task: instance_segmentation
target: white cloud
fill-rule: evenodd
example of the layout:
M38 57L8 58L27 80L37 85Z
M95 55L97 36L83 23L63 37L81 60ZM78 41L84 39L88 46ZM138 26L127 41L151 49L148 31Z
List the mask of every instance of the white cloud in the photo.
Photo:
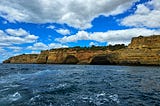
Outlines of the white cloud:
M13 36L25 36L30 34L23 29L21 28L17 29L6 29L6 33Z
M14 22L19 21L17 22L37 23L65 23L73 27L83 29L92 27L91 22L92 20L100 15L104 15L107 16L112 15L116 15L122 13L132 6L132 4L139 0L86 0L54 0L54 2L51 0L0 0L0 16L6 19L10 22Z
M6 43L0 43L0 47L7 47L11 45L12 44Z
M11 47L6 47L10 49L14 52L20 52L23 48L22 47L14 46L9 46Z
M49 29L55 29L55 26L54 25L50 25L46 28Z
M57 30L56 31L56 32L61 34L62 35L69 35L71 33L70 30L66 29L59 29Z
M141 27L156 28L160 28L160 14L159 16L160 12L160 1L158 0L152 0L150 1L145 4L139 4L137 7L137 9L134 14L127 17L122 20L121 24L127 26Z
M5 46L6 45L22 44L28 43L32 43L36 41L39 37L35 35L32 35L23 29L21 28L19 29L6 29L6 31L5 32L1 30L0 31L0 44Z
M32 46L28 46L27 49L32 50L47 50L48 48L48 46L43 43L39 42L37 43L36 43Z
M3 51L4 52L6 51L2 48L0 48L0 55Z
M36 41L39 37L34 35L29 35L25 37L25 40L29 42L27 43L32 43Z
M109 44L128 44L133 36L134 37L141 35L146 36L160 34L160 30L154 30L142 28L134 28L132 29L116 30L112 30L105 32L98 32L90 33L83 31L79 31L77 34L69 36L65 36L62 38L58 38L54 40L61 42L62 43L72 42L75 42L79 40L92 40L100 42L107 42Z
M9 52L2 48L0 48L0 55L1 59L0 57L0 63L4 60L14 55L13 53Z
M0 58L1 56L0 61L1 63L3 59L4 60L12 56L15 56L17 54L21 54L23 48L19 46L22 46L19 44L34 43L38 38L38 36L34 35L32 35L28 32L21 28L17 29L7 29L4 31L0 30Z
M36 43L32 46L28 46L27 49L36 51L45 50L57 48L68 48L68 46L57 43L52 43L47 45L41 42L37 42L39 43Z
M89 46L94 46L92 45L96 46L99 46L98 43L94 42L90 42Z
M7 21L3 21L2 24L7 24L8 22Z
M82 31L80 31L74 35L69 36L65 36L62 38L56 38L55 40L62 43L71 42L75 42L79 40L88 40L89 39L89 35L88 32Z
M40 54L40 52L38 51L31 51L31 54Z
M49 49L58 48L68 48L68 46L67 45L63 45L58 43L52 43L48 45Z
M63 28L57 29L56 28L56 27L52 25L47 26L49 27L45 27L48 29L52 29L56 31L58 33L62 35L69 35L71 33L70 30L66 29L61 29Z

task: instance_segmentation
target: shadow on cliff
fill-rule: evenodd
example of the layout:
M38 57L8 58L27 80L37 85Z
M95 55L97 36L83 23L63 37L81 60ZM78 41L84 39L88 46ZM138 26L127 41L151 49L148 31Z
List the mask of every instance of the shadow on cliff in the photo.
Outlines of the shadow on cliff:
M93 57L93 58L90 63L92 65L115 65L116 63L111 60L110 56L106 55L100 55Z
M65 59L63 63L66 64L77 64L79 61L77 57L76 59L76 57L72 55L68 55Z

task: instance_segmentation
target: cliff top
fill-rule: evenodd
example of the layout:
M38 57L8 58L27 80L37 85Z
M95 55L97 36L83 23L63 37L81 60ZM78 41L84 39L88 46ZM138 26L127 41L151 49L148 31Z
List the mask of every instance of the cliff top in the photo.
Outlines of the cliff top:
M91 58L95 58L93 57L97 55L101 56L102 55L102 54L106 56L107 55L106 59L111 59L108 61L113 61L110 63L112 63L117 60L117 64L122 63L136 63L140 62L142 64L153 64L155 65L160 64L159 62L160 57L159 53L160 49L160 35L155 35L153 36L149 36L145 37L141 36L132 38L132 42L130 43L128 47L123 44L110 45L106 46L102 46L82 47L78 46L76 47L68 48L64 48L54 49L42 51L41 52L40 54L24 54L12 57L11 57L7 60L6 60L2 63L64 63L62 62L69 63L74 63L78 61L80 63L89 63ZM101 60L105 57L102 56L102 57L96 57L100 60ZM102 61L97 61L100 62Z
M48 51L52 52L55 51L65 51L63 52L68 51L92 51L103 50L101 51L110 50L112 51L122 49L128 47L123 44L117 44L115 45L101 46L94 46L94 45L90 47L81 47L79 46L67 48L60 48L48 50L41 51L43 52Z
M132 38L132 40L128 47L129 48L135 49L140 48L138 49L146 48L159 49L160 47L160 35L155 35L151 36L144 36L146 37L142 36Z

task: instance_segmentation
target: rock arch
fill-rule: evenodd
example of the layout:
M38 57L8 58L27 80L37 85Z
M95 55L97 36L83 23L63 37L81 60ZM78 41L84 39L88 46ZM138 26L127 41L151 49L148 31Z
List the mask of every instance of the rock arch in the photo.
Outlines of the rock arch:
M111 65L116 64L112 61L111 60L107 55L97 55L99 56L94 56L90 63L92 65Z
M79 62L78 58L77 58L73 55L68 55L65 59L63 63L66 64L77 64Z

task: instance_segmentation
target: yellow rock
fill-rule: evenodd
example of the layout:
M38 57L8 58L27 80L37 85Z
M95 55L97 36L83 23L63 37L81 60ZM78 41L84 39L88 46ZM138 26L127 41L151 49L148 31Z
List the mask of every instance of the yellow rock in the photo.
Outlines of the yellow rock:
M39 55L35 54L20 55L18 56L12 57L7 60L6 60L2 63L28 63L47 64L110 64L129 65L159 65L160 67L160 35L155 35L153 36L143 37L143 36L132 38L131 42L127 48L120 49L116 50L112 50L108 49L107 48L102 50L98 49L91 49L73 48L69 48L57 49L42 51Z

